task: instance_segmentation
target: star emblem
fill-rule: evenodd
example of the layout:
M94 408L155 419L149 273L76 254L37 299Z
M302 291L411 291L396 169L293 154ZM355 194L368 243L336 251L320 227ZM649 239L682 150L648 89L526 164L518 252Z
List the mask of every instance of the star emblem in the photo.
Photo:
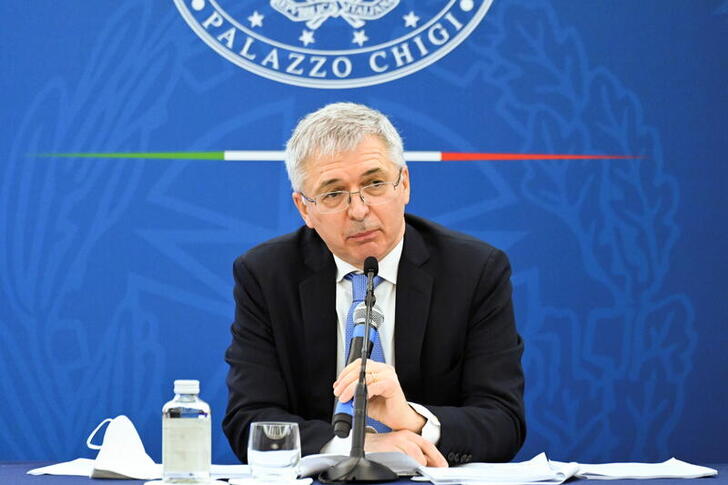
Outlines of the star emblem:
M360 30L362 31L355 31L352 43L357 43L361 48L365 42L369 40L369 39L366 35L364 30Z
M301 35L298 40L299 40L305 45L303 46L307 46L310 44L315 42L314 35L313 31L303 30Z
M405 27L410 27L414 28L417 27L417 24L420 19L413 11L410 11L407 15L403 16L403 18L405 22Z
M264 15L261 15L256 9L251 16L247 17L250 23L251 28L252 27L262 27L263 23Z
M463 11L467 12L471 10L474 6L474 2L471 0L461 0L460 3L460 7Z

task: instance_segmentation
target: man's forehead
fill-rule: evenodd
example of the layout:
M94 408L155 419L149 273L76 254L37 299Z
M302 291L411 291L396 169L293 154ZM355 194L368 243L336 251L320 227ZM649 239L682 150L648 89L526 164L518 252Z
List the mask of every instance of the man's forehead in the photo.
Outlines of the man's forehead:
M385 142L378 137L371 135L364 135L358 142L351 145L342 145L335 147L331 144L322 147L321 146L314 148L306 159L309 163L316 164L324 164L341 160L349 159L359 154L367 153L376 154L384 157L389 158L389 150Z
M363 147L360 145L356 150L341 152L326 156L315 156L305 162L304 167L306 185L312 185L314 189L341 181L354 181L375 175L385 175L395 170L398 165L391 161L389 150L381 144L373 143Z

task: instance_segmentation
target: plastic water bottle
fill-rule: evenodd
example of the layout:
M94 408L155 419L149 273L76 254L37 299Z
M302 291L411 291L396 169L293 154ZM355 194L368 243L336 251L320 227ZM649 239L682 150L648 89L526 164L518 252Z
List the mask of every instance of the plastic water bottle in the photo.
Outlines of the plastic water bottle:
M162 443L163 481L169 483L206 483L210 481L211 447L211 418L209 405L199 398L199 380L174 380L174 387L175 398L163 405L163 439Z

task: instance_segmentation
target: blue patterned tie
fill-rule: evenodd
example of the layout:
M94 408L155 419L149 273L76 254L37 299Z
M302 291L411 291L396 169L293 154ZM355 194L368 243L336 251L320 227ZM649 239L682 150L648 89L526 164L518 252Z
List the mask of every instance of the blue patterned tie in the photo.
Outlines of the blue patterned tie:
M351 281L353 300L348 312L346 320L345 359L349 354L349 349L354 329L353 315L357 306L365 300L366 292L367 276L364 274L358 274L353 272L346 275L345 278ZM385 362L383 351L378 334L374 341L370 359L380 362ZM381 433L391 431L389 427L367 416L367 425L372 427ZM375 276L373 283L375 289L383 280L380 276Z

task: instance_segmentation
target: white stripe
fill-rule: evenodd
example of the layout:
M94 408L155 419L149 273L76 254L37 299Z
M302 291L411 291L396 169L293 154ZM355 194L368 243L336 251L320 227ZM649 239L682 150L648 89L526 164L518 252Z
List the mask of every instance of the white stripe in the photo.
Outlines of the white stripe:
M235 151L224 151L224 161L283 161L285 152L283 151L261 150L258 151L254 150L239 150Z
M437 151L405 151L404 156L406 161L419 162L437 162L442 161L442 157L441 152Z
M224 152L224 161L283 161L285 156L285 151L261 150L229 150ZM409 162L437 162L441 161L441 152L437 151L404 151L405 160Z

